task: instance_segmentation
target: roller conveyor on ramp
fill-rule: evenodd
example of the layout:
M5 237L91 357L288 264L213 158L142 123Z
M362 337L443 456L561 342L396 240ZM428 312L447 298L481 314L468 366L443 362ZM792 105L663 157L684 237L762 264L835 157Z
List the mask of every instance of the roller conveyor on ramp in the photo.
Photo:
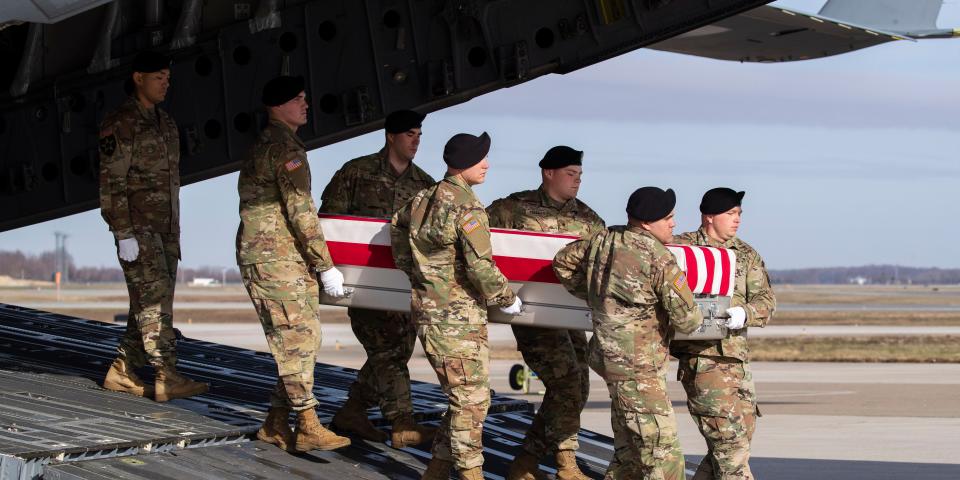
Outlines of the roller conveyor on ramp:
M125 327L9 305L0 304L0 479L254 479L285 478L328 479L418 479L429 458L429 444L400 450L354 438L352 446L335 451L293 455L258 441L253 436L268 408L267 400L276 380L276 368L269 354L184 338L178 344L179 370L191 377L212 384L209 394L165 403L103 390L98 385L116 353L116 345ZM530 423L532 406L527 402L494 394L484 432L485 476L492 479L503 477ZM343 403L356 370L317 363L315 393L319 401L318 413L325 424ZM613 452L611 438L583 430L578 458L585 473L600 479ZM437 425L446 406L446 398L437 385L413 382L415 416L422 422ZM387 423L371 409L373 422L382 427ZM551 460L540 467L549 474L554 472ZM149 368L142 370L142 378L153 378Z

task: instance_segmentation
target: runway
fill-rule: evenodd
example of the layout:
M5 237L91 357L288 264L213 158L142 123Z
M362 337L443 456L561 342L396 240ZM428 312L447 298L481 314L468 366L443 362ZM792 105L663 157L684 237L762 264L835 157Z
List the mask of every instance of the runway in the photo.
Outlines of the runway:
M751 465L757 478L790 480L823 479L873 480L882 479L954 480L960 477L960 460L955 447L960 440L960 364L781 363L761 362L752 365L763 415L755 435ZM194 324L177 326L188 336L250 348L265 349L259 325L241 324ZM356 368L362 365L365 355L346 324L323 325L324 341L318 361ZM682 447L689 460L696 462L705 452L703 441L686 411L684 391L675 380L675 362L670 373L669 390L677 415ZM611 435L608 394L603 381L594 373L589 404L581 417L584 428ZM540 399L536 394L524 395L509 391L507 376L513 360L493 360L491 367L491 384L497 392L536 402ZM410 363L411 378L434 383L437 378L419 349ZM491 325L491 342L502 346L513 339L508 326Z

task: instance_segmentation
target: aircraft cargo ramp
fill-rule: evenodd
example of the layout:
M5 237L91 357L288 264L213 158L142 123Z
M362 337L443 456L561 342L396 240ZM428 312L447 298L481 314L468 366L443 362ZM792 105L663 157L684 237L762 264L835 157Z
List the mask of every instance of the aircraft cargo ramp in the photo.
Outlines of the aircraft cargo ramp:
M253 434L266 414L268 395L276 380L275 366L269 354L184 338L178 343L179 369L192 378L211 383L211 390L206 395L163 403L101 389L98 385L111 362L124 327L8 305L0 304L0 479L255 479L286 478L325 479L419 479L429 457L429 445L398 450L354 438L351 446L337 451L292 455L256 440ZM530 422L532 406L527 402L494 395L484 433L486 478L503 478ZM315 388L321 420L326 424L344 401L356 370L318 363ZM600 479L612 454L612 439L589 431L582 431L578 458L585 472ZM412 389L417 418L427 423L438 424L447 400L437 385L415 382ZM371 413L374 423L384 426L383 418ZM552 463L540 467L553 474Z

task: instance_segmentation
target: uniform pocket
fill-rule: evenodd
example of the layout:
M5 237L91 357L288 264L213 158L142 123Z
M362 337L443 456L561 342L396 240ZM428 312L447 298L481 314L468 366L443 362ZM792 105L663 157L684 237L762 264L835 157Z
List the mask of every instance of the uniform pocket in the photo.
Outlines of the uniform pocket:
M487 344L487 326L483 324L468 324L466 325L422 325L418 327L418 335L428 356L451 357L472 360L480 360Z

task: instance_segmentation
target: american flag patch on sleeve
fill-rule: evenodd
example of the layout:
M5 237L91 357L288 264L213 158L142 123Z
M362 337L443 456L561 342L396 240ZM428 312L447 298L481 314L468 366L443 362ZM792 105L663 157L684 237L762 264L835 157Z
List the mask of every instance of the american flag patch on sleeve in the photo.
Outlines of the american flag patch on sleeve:
M291 171L295 170L300 167L304 164L300 158L296 158L294 159L289 161L285 163L285 167L287 171Z
M462 219L462 224L461 226L464 232L468 234L475 230L480 226L479 221L472 212L466 214Z
M680 290L686 285L686 277L683 272L679 272L673 281L673 285L675 289Z

